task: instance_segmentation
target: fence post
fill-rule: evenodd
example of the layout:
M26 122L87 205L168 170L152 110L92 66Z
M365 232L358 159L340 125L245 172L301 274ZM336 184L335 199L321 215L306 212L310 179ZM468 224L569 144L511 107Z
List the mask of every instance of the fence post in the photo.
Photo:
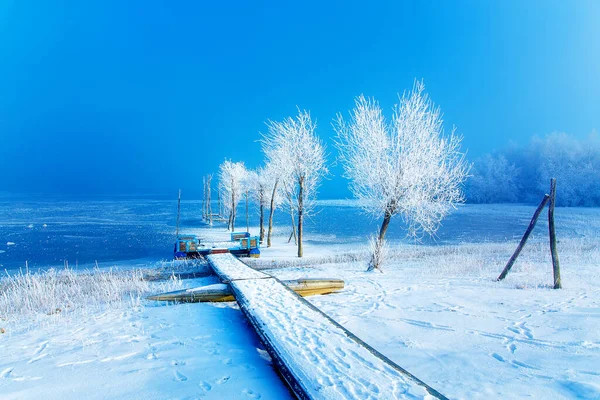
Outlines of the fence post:
M549 199L549 195L545 194L542 201L536 210L529 225L524 234L522 239L517 248L509 260L504 269L497 279L497 281L503 280L506 276L512 267L523 248L527 241L532 231L536 224L538 219L541 212L545 206Z
M555 207L556 185L556 178L551 178L550 200L548 213L549 229L550 247L552 259L553 269L554 284L553 288L558 289L562 288L561 281L559 260L556 245L556 235L555 230L554 211Z

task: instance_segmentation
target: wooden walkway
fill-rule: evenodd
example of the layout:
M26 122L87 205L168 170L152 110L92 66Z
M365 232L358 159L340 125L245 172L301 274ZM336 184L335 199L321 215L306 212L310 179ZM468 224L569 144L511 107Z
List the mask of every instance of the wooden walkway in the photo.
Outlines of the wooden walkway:
M249 267L230 254L208 255L209 264L224 283L229 283L238 303L264 344L280 374L296 396L301 399L401 399L430 398L447 399L443 395L427 385L358 338L307 301L282 284L278 279Z

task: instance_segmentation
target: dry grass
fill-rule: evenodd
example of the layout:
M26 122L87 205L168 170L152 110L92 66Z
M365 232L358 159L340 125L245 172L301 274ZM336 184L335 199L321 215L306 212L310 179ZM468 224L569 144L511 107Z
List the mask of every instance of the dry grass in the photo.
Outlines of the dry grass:
M159 282L151 282L143 278L147 271L139 269L120 270L116 268L102 269L97 268L81 272L66 268L62 269L51 269L41 272L20 271L19 273L0 278L0 320L7 324L18 325L22 322L36 320L44 323L62 318L68 315L75 316L99 311L108 308L128 307L139 304L144 297L154 292L175 290L182 287L181 280L174 275L169 279Z
M495 243L468 243L457 245L426 246L422 245L389 245L385 260L386 264L385 273L390 274L399 269L410 269L411 273L423 277L457 278L495 280L502 270L518 244L517 240L509 242ZM563 286L600 285L600 239L592 238L572 238L559 241L558 248L562 274ZM552 281L552 265L548 241L543 240L528 242L505 281L518 288L546 288ZM373 250L366 248L350 252L342 252L334 255L312 256L305 258L296 258L292 257L275 261L268 258L255 259L244 261L256 269L288 268L317 268L322 265L332 264L341 269L351 266L363 265L366 271Z

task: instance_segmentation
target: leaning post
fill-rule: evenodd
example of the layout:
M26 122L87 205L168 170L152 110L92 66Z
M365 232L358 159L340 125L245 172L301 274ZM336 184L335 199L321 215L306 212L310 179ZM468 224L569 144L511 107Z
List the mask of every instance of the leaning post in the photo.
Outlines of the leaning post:
M523 248L527 241L532 231L536 224L540 214L543 209L547 203L550 196L546 193L542 201L536 210L529 225L524 234L522 239L517 248L509 260L504 269L497 279L497 281L503 280L506 276L512 267Z

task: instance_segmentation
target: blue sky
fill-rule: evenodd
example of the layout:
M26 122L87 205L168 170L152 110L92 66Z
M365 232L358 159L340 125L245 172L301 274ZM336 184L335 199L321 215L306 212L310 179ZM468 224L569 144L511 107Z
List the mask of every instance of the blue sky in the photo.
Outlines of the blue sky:
M388 111L397 99L397 93L410 88L415 78L423 79L432 98L442 109L449 128L456 124L471 158L507 145L509 141L523 142L534 136L561 130L582 137L600 126L600 2L516 1L270 2L46 1L4 0L0 6L0 191L66 194L175 194L179 187L192 198L201 194L201 175L215 171L224 158L244 161L253 168L263 161L257 140L267 118L276 120L294 114L297 106L311 111L334 160L331 121L336 112L347 112L358 94L375 96ZM336 166L333 177L324 183L321 196L329 198L350 196Z

